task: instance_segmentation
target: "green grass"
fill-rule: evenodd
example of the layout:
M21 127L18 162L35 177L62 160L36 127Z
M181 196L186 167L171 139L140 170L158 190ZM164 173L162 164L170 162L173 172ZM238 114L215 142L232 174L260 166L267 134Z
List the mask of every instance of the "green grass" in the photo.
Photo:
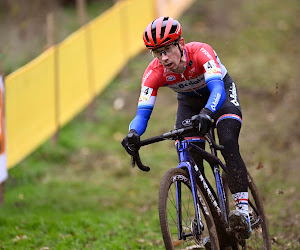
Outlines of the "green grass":
M6 188L5 204L0 207L0 249L163 249L158 217L157 202L159 184L164 171L177 165L177 158L173 142L163 142L143 148L140 153L143 161L152 168L148 174L131 168L129 157L120 145L120 141L126 135L129 123L135 114L142 74L151 57L147 51L131 61L128 65L127 72L122 72L95 101L94 118L90 119L89 112L85 111L60 130L57 144L49 140L19 164L10 170ZM299 106L299 74L294 68L300 55L299 48L294 45L300 42L299 25L296 19L300 6L296 0L284 1L270 1L264 0L225 6L223 11L227 26L217 22L217 9L213 9L220 1L212 1L211 7L202 1L196 1L195 5L180 19L186 41L196 40L206 42L212 45L236 82L243 109L243 127L240 140L241 152L251 174L254 177L263 198L270 225L270 230L274 249L299 249L299 213L300 205L298 171L300 160L298 155L299 149L297 141L300 137L297 122L300 117L295 108ZM146 132L143 138L168 131L173 127L177 106L176 95L167 89L160 89L158 99ZM114 110L114 100L121 97L126 104L122 110ZM255 169L260 161L264 165L262 169Z
M160 233L157 209L157 195L160 179L163 173L168 167L170 156L166 157L160 153L167 143L156 148L149 149L159 155L153 162L149 156L144 158L153 168L150 174L143 173L130 167L130 159L121 147L119 139L123 137L127 129L128 116L122 112L112 111L111 104L115 95L111 95L111 89L121 84L118 80L97 101L95 113L97 121L91 123L85 111L60 131L58 143L54 145L50 140L24 161L9 171L10 176L7 187L5 206L1 207L0 224L0 231L5 233L0 235L0 244L3 248L20 249L29 248L40 249L44 247L59 249L80 249L84 248L105 249L162 249L162 241ZM107 119L105 123L101 121L102 117ZM165 164L164 169L158 169ZM173 149L173 144L169 143L171 148Z

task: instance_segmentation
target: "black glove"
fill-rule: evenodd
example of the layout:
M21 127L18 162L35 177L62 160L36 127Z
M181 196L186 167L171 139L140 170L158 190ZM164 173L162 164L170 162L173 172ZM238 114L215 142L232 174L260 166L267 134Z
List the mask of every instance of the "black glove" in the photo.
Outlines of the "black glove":
M134 156L137 151L138 151L140 147L139 142L140 144L140 137L137 132L133 129L131 129L127 136L122 140L122 145L128 153L129 154L132 156Z
M191 118L193 125L198 127L200 136L205 136L205 135L210 129L212 125L213 116L213 112L210 110L206 108L204 108L200 111L199 115L195 115Z

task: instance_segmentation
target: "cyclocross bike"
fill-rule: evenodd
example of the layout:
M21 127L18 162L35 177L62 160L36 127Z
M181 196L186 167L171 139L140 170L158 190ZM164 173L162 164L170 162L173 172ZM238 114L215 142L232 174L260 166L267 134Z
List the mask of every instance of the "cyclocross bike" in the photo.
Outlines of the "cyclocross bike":
M165 140L175 140L178 153L179 165L175 168L169 169L162 178L159 190L159 215L162 235L166 249L197 249L201 248L210 249L271 249L271 244L266 217L264 211L263 204L253 180L248 173L249 195L249 206L252 231L251 237L246 240L240 239L237 232L233 231L229 226L228 221L228 214L234 207L234 202L230 194L226 178L226 167L217 156L217 150L221 150L224 147L216 144L214 136L214 128L204 137L208 142L211 153L184 139L184 135L192 131L195 131L195 127L190 126L165 133L161 135L149 138L140 142L140 147ZM191 150L197 151L209 165L212 172L204 174L204 170L199 169L190 155ZM133 168L136 164L142 171L149 171L150 168L142 164L138 150L132 158L132 162ZM215 184L211 186L209 179L212 179ZM129 144L131 137L129 133Z

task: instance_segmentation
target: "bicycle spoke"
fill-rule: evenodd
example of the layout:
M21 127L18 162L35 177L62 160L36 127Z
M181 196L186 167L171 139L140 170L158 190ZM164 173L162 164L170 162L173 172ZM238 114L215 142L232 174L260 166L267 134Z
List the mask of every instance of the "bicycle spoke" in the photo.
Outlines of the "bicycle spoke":
M159 188L165 191L161 195L161 190L160 191L160 195L165 201L159 203L160 213L160 217L163 235L165 235L164 241L168 248L175 247L181 249L185 249L203 246L202 240L210 235L208 229L212 227L213 220L211 217L209 226L206 225L206 219L204 214L200 211L202 219L202 223L204 224L204 231L199 232L197 223L196 219L193 195L191 189L190 182L185 182L179 178L178 178L177 182L181 182L179 186L180 186L181 194L180 192L181 201L179 205L181 206L181 215L182 233L183 239L179 241L178 234L178 220L177 216L178 212L177 209L176 196L176 183L170 180L174 180L168 176L172 171L181 173L181 175L187 176L186 179L187 181L189 177L184 170L178 169L173 169L170 173L166 173L167 176L166 179L171 182L170 184Z

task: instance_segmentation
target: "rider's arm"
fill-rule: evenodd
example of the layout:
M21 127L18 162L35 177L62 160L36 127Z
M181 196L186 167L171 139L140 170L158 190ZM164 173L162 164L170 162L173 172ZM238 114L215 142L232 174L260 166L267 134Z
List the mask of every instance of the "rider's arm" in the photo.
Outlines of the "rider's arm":
M143 107L138 107L137 110L135 118L132 120L129 126L129 130L134 129L140 135L142 135L145 131L147 127L148 121L150 118L153 108L154 107L148 106L141 106Z
M201 59L203 67L204 67L204 77L208 88L210 92L210 95L206 105L205 108L207 108L213 112L215 112L220 109L224 102L226 98L226 96L224 84L222 76L222 71L216 57L216 55L213 49L207 44L205 44L200 50Z
M142 100L141 102L141 98L143 95L141 91L141 95L139 100L139 104L137 108L136 114L134 118L131 122L129 126L129 130L133 129L140 135L141 135L146 131L147 125L151 115L154 105L156 97L155 96L151 96L148 100Z
M158 88L157 85L153 84L158 82L157 80L157 76L158 75L154 74L153 70L148 67L145 72L143 78L140 96L139 99L136 115L134 119L131 122L129 126L129 130L133 129L136 130L139 135L142 135L145 131L153 109L155 102Z
M225 88L224 87L224 83L222 79L214 79L207 82L207 86L210 92L210 94L209 98L205 107L206 108L210 109L213 112L215 112L220 109L224 102L226 98Z

